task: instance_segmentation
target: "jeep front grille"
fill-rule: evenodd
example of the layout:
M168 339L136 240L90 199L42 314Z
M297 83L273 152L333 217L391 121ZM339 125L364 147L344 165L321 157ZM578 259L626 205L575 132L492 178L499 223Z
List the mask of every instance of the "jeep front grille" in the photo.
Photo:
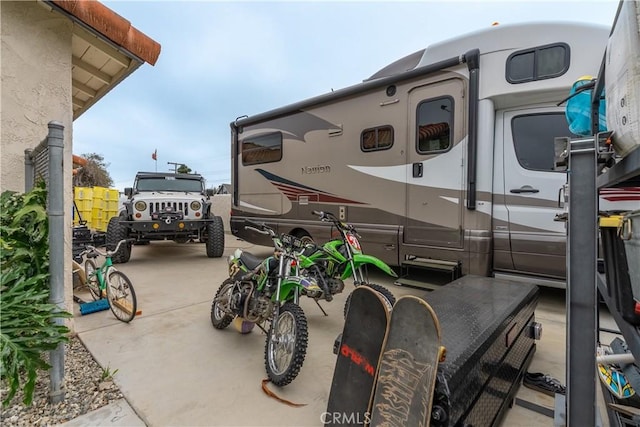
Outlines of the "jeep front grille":
M184 215L188 215L188 203L184 202L153 202L149 204L149 213L152 214L156 212L164 211L167 207L172 207L174 211L178 212L182 212Z

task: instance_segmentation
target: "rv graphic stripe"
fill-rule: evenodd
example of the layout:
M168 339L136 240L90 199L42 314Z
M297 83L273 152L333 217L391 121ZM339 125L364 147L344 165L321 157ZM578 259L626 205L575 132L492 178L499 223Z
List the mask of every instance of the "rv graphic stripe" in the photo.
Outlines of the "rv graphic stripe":
M287 135L288 139L296 140L302 142L306 142L305 137L309 132L323 130L340 130L341 126L330 122L311 113L303 111L296 111L295 114L268 121L269 126L268 129L258 129L258 132L265 133L271 133L273 129L280 130Z
M292 181L259 168L255 170L264 177L284 195L291 201L297 201L300 196L312 196L317 202L326 203L334 203L357 204L362 205L366 203L344 198L301 184Z
M640 187L615 187L613 188L604 188L600 190L600 197L608 201L640 201Z
M262 175L273 184L279 184L288 185L294 188L303 188L309 191L316 192L321 191L289 180L276 175L269 172L261 168L257 168L256 171Z

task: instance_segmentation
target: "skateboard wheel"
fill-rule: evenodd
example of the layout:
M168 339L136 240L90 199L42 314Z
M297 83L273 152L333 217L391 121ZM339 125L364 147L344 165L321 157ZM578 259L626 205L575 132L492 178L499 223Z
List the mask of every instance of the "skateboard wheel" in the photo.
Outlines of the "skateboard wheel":
M446 359L446 347L442 346L440 347L439 356L439 363L443 363Z

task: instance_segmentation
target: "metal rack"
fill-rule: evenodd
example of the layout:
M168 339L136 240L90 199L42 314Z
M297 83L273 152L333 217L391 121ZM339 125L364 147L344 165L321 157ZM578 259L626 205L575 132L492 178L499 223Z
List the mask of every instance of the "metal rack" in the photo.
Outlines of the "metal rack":
M597 310L596 288L598 289L618 326L630 350L636 359L640 361L640 330L623 319L609 295L605 278L597 272L598 190L640 177L640 149L635 150L603 173L599 173L604 156L611 156L610 152L604 152L600 134L592 138L565 140L568 160L569 215L568 224L567 324L567 389L566 424L570 426L596 425L596 379L593 374L596 370Z

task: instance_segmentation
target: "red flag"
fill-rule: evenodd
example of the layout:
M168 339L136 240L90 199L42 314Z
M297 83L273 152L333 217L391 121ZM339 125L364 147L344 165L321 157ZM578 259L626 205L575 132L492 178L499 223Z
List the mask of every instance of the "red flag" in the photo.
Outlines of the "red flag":
M157 148L152 154L151 156L153 160L157 160Z

